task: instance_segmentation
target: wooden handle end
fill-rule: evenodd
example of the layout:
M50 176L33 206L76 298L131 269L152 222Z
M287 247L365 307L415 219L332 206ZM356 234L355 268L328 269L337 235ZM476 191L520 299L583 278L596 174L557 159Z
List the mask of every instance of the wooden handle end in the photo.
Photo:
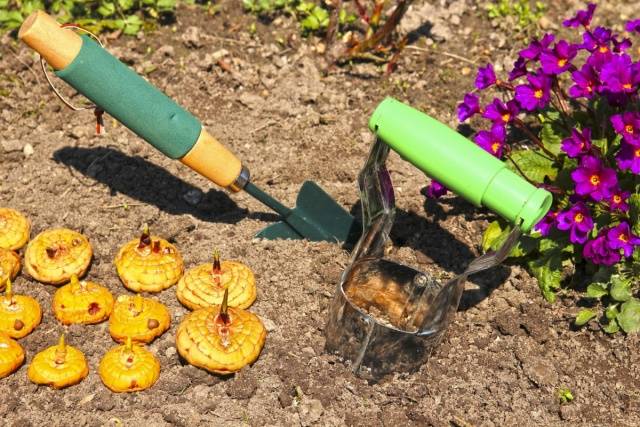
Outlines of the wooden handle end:
M206 129L202 128L200 136L193 147L185 156L181 158L181 162L218 185L224 188L230 187L238 177L242 169L242 165L239 159L228 149L216 140L213 136L208 133Z
M55 19L43 11L39 10L34 12L25 19L19 30L18 37L29 46L40 54L52 67L57 70L63 69L73 61L79 52L82 45L82 39L75 32L63 29Z

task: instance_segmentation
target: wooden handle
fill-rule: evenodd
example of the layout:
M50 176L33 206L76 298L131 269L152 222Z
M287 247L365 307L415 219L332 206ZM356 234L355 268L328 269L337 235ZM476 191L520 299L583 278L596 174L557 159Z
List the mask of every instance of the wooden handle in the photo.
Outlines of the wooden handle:
M240 160L230 151L207 132L207 130L203 127L198 139L193 147L187 154L180 159L181 162L205 177L222 187L227 188L231 186L240 174L242 167Z
M41 10L34 12L24 21L19 30L18 37L33 49L39 53L55 70L60 70L66 67L75 59L79 52L82 45L82 39L75 32L63 29L56 20Z

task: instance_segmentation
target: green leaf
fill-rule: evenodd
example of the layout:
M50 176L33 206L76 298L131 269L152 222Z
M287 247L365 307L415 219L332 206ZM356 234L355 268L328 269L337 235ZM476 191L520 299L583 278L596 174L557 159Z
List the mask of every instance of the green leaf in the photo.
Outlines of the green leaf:
M33 11L37 10L41 10L45 8L42 2L38 0L27 0L22 3L21 13L25 16L30 15Z
M551 160L539 152L534 150L522 150L513 150L510 157L518 166L529 179L537 183L544 183L545 176L552 180L556 178L558 172L552 160ZM510 161L507 162L507 166L516 173L519 174L517 169Z
M168 11L172 10L176 7L177 1L175 0L158 0L157 4L158 10L162 12L164 11Z
M615 319L612 319L607 325L603 327L603 329L606 333L613 334L617 333L620 329L620 327L618 323Z
M493 221L485 231L483 235L482 246L483 252L487 252L490 250L497 251L506 240L512 231L512 227L508 225L503 229L500 221ZM513 248L509 254L509 257L523 257L528 255L532 252L537 249L539 239L524 234Z
M555 302L556 296L555 291L560 288L562 277L562 261L561 252L558 250L548 251L545 256L539 259L529 262L528 265L531 272L538 281L538 285L545 299L551 303Z
M574 397L570 389L565 387L558 390L558 396L561 403L568 403L572 401L573 401Z
M103 17L108 17L114 15L116 11L116 7L114 3L108 2L104 2L97 8L97 12Z
M128 35L133 35L137 34L140 29L142 25L142 20L136 15L130 15L125 20L125 26L123 32Z
M313 9L312 13L314 17L315 16L321 24L321 25L326 26L328 23L329 18L329 14L327 10L321 7L317 6Z
M616 319L618 323L625 333L629 333L636 332L640 331L640 301L634 298L633 298L622 304L620 312L617 316Z
M617 316L619 312L617 303L613 304L610 304L605 310L605 317L610 321L614 320Z
M302 20L300 26L301 24L302 29L306 31L314 31L319 29L320 27L320 23L316 17L312 15L308 15L305 19Z
M640 194L635 193L630 196L628 200L628 203L630 207L629 214L632 230L636 235L640 233Z
M600 139L596 139L592 140L592 144L597 147L602 151L600 152L606 153L606 152L608 148L608 141L605 137Z
M582 309L577 315L575 320L575 324L578 326L582 326L584 325L594 318L597 314L597 312L593 310L589 309Z
M135 4L134 0L117 0L120 7L123 11L127 11L131 9Z
M548 251L559 249L559 245L557 241L552 239L545 238L541 239L540 238L539 249L542 253L544 253Z
M611 281L610 294L613 299L621 302L629 300L632 296L631 287L631 281L628 279L624 279L618 275L611 276Z
M561 143L565 136L565 132L560 125L560 120L559 113L555 112L549 112L544 120L540 134L540 139L545 147L554 154L558 155L561 151Z
M499 221L492 221L489 225L485 231L482 238L482 247L484 253L491 249L495 241L502 235L503 231L500 225Z
M597 299L605 295L607 295L607 290L602 284L598 283L591 283L587 288L587 297L589 298L593 298Z

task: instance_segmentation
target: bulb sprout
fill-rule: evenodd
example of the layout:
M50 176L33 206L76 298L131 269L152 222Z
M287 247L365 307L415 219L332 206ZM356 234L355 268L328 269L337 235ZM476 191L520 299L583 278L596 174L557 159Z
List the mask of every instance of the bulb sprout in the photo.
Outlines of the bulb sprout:
M145 223L144 225L142 234L141 234L139 243L138 248L142 249L150 245L151 243L151 239L148 224Z
M219 249L215 249L213 253L213 273L215 274L219 274L221 273L221 269L220 254L218 250Z

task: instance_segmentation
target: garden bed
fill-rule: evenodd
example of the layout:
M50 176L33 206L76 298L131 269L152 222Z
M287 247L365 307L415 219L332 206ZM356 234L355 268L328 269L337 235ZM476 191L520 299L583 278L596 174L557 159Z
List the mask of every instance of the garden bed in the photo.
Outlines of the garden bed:
M323 330L330 301L350 254L335 244L300 241L259 241L252 236L278 218L246 194L228 195L178 163L170 161L107 116L105 136L95 136L92 112L70 113L51 93L30 49L6 37L0 49L0 205L17 209L32 219L33 235L47 228L65 226L85 233L96 251L88 278L110 288L114 295L128 293L118 279L112 262L120 245L136 236L144 222L163 237L172 237L189 267L209 260L214 247L225 257L243 260L255 270L259 296L251 309L262 318L268 331L267 343L257 363L228 378L211 375L179 360L173 341L177 324L188 311L179 304L173 287L157 296L173 312L172 328L150 346L162 364L161 377L152 389L134 394L113 394L101 384L96 369L103 354L114 345L105 324L67 327L67 342L85 352L90 368L89 376L78 385L59 392L28 382L25 368L35 353L56 342L63 327L54 319L50 304L55 289L19 275L13 289L37 298L44 310L43 324L21 341L27 353L27 362L18 372L0 381L0 409L5 425L243 425L471 425L640 424L640 340L637 335L609 337L597 327L573 328L572 323L578 308L571 292L552 305L544 301L534 280L519 266L504 266L471 278L458 313L442 344L420 372L392 377L372 386L354 376L336 357L325 354ZM373 141L365 123L375 107L385 96L393 96L455 127L455 105L472 86L476 66L510 55L522 46L507 30L492 28L483 9L469 0L452 21L443 6L434 6L445 17L445 40L434 50L423 36L402 54L397 71L385 78L377 66L365 63L330 70L325 77L323 59L314 52L315 42L301 39L294 21L287 18L257 24L255 36L248 30L256 18L241 12L236 1L226 0L214 17L196 8L179 7L176 23L142 37L107 40L110 50L203 120L210 131L235 151L252 172L253 181L291 206L304 179L314 180L350 210L358 201L356 179ZM420 193L428 181L418 170L391 154L390 166L399 212L392 234L394 259L443 276L458 273L478 254L482 232L494 216L450 195L436 202ZM621 7L602 3L602 21L634 10L631 4ZM544 15L551 22L558 22L575 3L565 0ZM561 405L557 391L568 387L576 399Z

